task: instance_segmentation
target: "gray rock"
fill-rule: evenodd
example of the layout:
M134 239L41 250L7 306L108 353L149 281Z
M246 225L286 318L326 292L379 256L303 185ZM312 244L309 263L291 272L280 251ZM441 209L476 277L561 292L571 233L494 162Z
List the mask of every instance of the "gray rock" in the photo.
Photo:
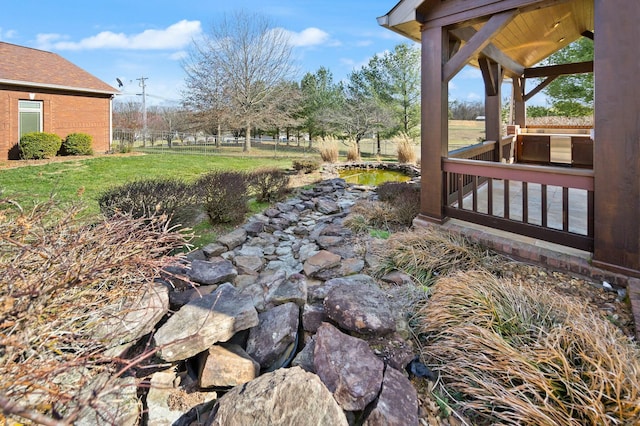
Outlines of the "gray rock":
M307 259L303 267L305 273L309 276L313 277L317 273L322 270L329 269L340 264L341 257L330 252L323 250Z
M340 212L340 206L335 202L331 200L324 198L320 198L316 200L316 204L315 209L321 213L328 215L334 214Z
M240 293L229 283L225 283L214 292L193 301L183 307L167 320L165 324L160 327L154 337L155 345L158 349L158 356L167 361L184 360L205 350L218 341L226 341L239 331L258 325L258 316L251 298Z
M277 286L272 286L267 296L267 301L269 304L278 305L290 302L294 303L299 306L303 306L306 302L307 298L307 286L306 277L301 274L292 274L286 279L279 282Z
M315 373L313 362L315 342L315 336L311 336L311 337L308 341L304 347L296 356L291 363L292 367L298 366L308 372Z
M367 417L362 426L415 426L419 425L419 409L417 396L417 392L408 379L400 372L394 368L388 367L385 371L379 398L376 402L375 407Z
M381 280L385 282L397 285L408 285L413 284L412 278L406 274L399 271L393 271L388 273L381 277Z
M236 247L244 243L247 237L247 232L244 228L239 228L231 232L218 238L218 242L226 246L230 250L232 250Z
M144 290L125 298L119 303L100 309L104 319L98 322L98 326L94 333L95 338L102 341L107 348L105 355L116 357L121 355L128 349L141 337L149 333L154 329L156 324L169 310L169 291L165 285L158 283L153 283Z
M324 322L317 330L314 352L314 369L322 381L333 394L335 399L345 411L357 411L362 410L377 397L382 382L384 366L383 362L375 356L365 341L346 335L333 326Z
M263 257L264 255L264 247L262 246L245 244L236 252L237 256L246 256Z
M134 377L112 379L108 374L104 373L99 375L83 389L81 398L92 398L92 405L86 405L80 412L79 417L75 420L74 425L85 426L110 426L115 424L125 426L137 426L140 413L140 406L137 395L137 383Z
M349 282L347 278L343 278L347 283L337 286L330 290L324 301L324 305L327 315L344 329L361 333L381 335L395 331L395 319L391 305L387 299L387 295L375 285L362 285L357 283Z
M244 225L243 227L246 232L248 236L254 237L260 234L264 230L265 224L266 221L254 220L253 220Z
M169 299L172 310L177 310L188 303L207 294L211 293L217 289L218 285L209 285L207 286L202 286L192 287L188 289L181 291L173 291L169 293Z
M227 251L227 247L219 243L215 242L213 243L208 244L202 248L202 250L206 257L208 259L219 256L226 251Z
M315 333L322 322L325 322L328 318L324 310L324 306L321 304L305 304L303 308L302 316L302 320L303 330L311 333Z
M260 369L260 365L247 354L240 346L231 344L222 344L213 346L199 357L199 386L203 388L234 386L246 383L254 379L259 375Z
M298 253L298 257L301 262L305 262L308 259L319 252L319 247L314 243L308 243L306 244L301 245Z
M170 426L184 414L181 410L172 410L169 406L169 399L175 390L175 385L178 380L173 368L169 370L157 372L152 375L150 381L146 399L147 403L148 420L148 424L163 426Z
M324 385L316 375L306 372L297 366L289 369L280 369L272 373L265 374L243 386L235 387L219 400L215 417L212 426L231 426L264 425L282 426L287 425L313 426L320 425L343 426L348 425L345 415Z
M375 280L368 275L361 274L345 277L335 278L313 286L309 286L308 296L309 302L313 303L318 301L322 302L333 288L346 284L367 285L376 285Z
M194 260L191 265L191 269L189 272L189 277L195 282L206 285L216 284L231 281L239 274L230 261L218 258L216 258L209 261L198 260Z
M263 313L259 314L259 324L250 330L246 352L259 363L262 368L266 370L280 367L280 365L273 365L286 353L294 349L299 321L299 307L293 303L287 303L275 307Z
M342 244L344 238L337 236L320 235L316 240L317 243L321 248L325 249Z
M235 279L233 283L238 290L242 290L256 283L258 279L258 277L254 275L238 275Z
M252 256L236 256L234 260L236 266L240 274L246 274L250 275L252 274L256 275L263 268L264 262L262 257Z

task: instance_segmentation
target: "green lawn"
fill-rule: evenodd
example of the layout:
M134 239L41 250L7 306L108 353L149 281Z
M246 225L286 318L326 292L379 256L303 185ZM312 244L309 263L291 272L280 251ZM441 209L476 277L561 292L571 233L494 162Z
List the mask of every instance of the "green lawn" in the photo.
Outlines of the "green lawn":
M58 162L36 166L29 166L0 170L0 190L3 198L7 197L17 201L25 207L48 199L52 193L62 202L85 201L88 209L86 213L90 215L99 212L97 201L99 196L105 189L138 179L153 178L178 178L189 182L205 172L217 169L252 170L257 168L270 166L284 168L291 168L292 159L277 158L231 157L187 155L141 155L128 157L118 156L105 156L96 158Z

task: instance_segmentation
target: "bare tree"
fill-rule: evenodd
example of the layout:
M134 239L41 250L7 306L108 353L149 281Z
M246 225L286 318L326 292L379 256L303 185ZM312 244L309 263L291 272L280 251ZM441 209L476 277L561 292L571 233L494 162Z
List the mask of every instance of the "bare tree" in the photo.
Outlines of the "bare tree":
M281 91L282 83L291 79L294 70L291 57L292 49L287 33L280 29L274 28L270 21L262 15L237 12L229 16L225 15L201 40L194 41L189 60L184 67L188 75L187 84L186 99L197 97L215 99L215 107L224 112L230 122L246 129L244 151L251 150L251 128L269 125L274 112L283 101L287 91Z

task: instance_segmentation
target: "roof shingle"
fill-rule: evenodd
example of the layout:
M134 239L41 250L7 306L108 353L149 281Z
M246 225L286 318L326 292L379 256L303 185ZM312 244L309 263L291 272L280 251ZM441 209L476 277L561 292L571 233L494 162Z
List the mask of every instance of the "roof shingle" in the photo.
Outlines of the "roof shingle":
M13 83L24 85L75 90L86 92L109 93L118 93L117 90L91 74L58 55L54 53L4 42L0 42L0 83Z

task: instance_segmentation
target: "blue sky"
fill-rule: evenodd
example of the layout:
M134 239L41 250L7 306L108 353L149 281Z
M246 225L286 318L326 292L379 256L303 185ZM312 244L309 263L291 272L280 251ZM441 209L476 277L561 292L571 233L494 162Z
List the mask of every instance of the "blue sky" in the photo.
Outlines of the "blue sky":
M111 0L78 1L23 0L4 2L0 16L0 40L7 42L54 52L117 88L116 77L126 83L122 91L134 97L141 92L137 78L145 77L148 104L162 104L179 100L184 77L181 61L193 40L205 33L224 15L240 11L257 12L267 16L274 25L290 32L300 78L307 72L315 72L323 65L332 71L335 80L345 79L352 70L366 64L371 56L393 49L398 43L411 42L377 24L376 17L384 15L396 4L396 0L178 0L138 1ZM450 84L450 98L462 101L482 100L482 80L479 70L465 67Z

